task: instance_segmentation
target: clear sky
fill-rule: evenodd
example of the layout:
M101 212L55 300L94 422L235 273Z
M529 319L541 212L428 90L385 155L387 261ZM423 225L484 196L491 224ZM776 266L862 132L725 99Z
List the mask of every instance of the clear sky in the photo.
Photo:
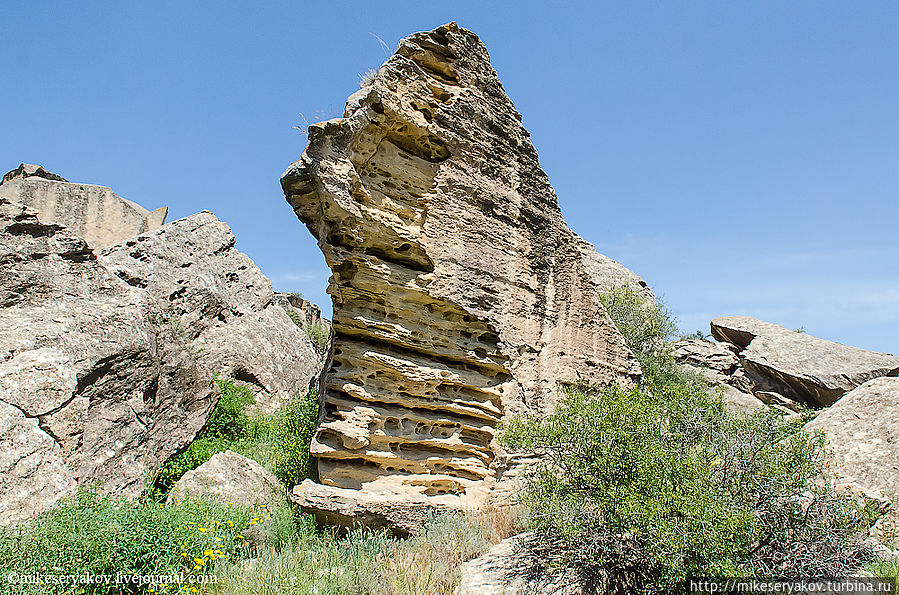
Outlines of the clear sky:
M706 330L713 316L745 314L864 348L899 353L899 3L894 1L612 2L226 2L0 1L0 169L10 170L23 161L38 163L71 180L105 185L150 209L168 205L171 220L209 209L234 228L239 248L251 256L279 290L298 291L331 311L324 289L329 272L313 239L285 202L278 181L281 172L302 153L306 138L292 127L302 121L337 117L365 70L378 67L387 57L378 37L393 50L400 37L454 20L482 36L506 90L523 116L570 226L604 252L643 276L671 308L685 331Z

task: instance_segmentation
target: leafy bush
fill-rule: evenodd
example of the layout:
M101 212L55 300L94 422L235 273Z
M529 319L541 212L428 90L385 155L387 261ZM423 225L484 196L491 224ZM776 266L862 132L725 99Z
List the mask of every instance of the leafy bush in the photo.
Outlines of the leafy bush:
M275 416L271 429L271 439L274 455L274 473L286 487L291 488L309 477L314 477L314 467L310 452L311 441L317 425L319 410L318 396L316 390L310 390L305 396L293 398L283 405L281 409Z
M530 510L536 537L528 547L546 567L575 569L583 583L601 592L676 593L688 576L737 576L844 575L871 555L861 539L872 517L849 498L833 494L821 477L827 463L822 435L801 431L802 420L787 419L775 412L762 412L751 416L730 414L719 397L710 395L703 382L682 372L663 343L675 327L662 307L644 302L627 290L616 290L604 299L610 314L640 361L644 374L642 384L627 390L614 385L602 390L583 385L566 387L555 412L548 417L514 418L506 427L500 441L514 450L536 451L546 456L531 472L523 497Z
M63 500L57 508L37 518L29 525L0 531L0 567L5 571L0 592L42 593L105 594L160 592L176 592L178 584L160 585L114 584L116 574L153 575L208 575L224 562L243 559L250 548L240 534L255 518L251 509L233 507L202 500L189 500L177 505L167 505L151 501L131 502L101 496L90 490L81 490L74 496ZM46 575L111 575L113 584L68 584L35 586L10 584L5 578L9 572Z
M618 286L600 295L600 300L611 318L631 349L638 357L656 354L665 347L665 342L676 332L676 326L666 308L659 302L653 302L645 299L636 292L627 286Z
M304 327L307 336L310 340L319 356L323 356L326 352L330 336L330 328L325 324L320 322Z

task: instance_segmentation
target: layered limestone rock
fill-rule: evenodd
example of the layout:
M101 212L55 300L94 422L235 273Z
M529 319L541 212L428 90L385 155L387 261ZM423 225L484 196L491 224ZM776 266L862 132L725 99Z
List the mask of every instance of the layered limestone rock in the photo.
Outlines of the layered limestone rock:
M104 250L100 255L100 262L125 283L148 292L160 305L178 333L189 343L200 365L211 372L231 378L252 388L260 410L271 412L293 394L304 394L320 372L322 363L306 333L294 323L276 299L270 282L248 256L237 250L231 229L209 212L202 212L166 225Z
M494 432L502 417L518 411L543 411L552 405L558 382L628 383L640 375L639 365L600 304L599 293L611 285L630 284L650 296L644 282L616 262L600 256L564 224L555 195L518 114L490 64L486 48L473 33L451 24L406 38L373 79L348 99L344 117L309 126L309 144L301 160L290 166L280 180L288 200L316 238L333 273L328 290L333 299L333 363L327 376L323 418L312 445L324 486L401 495L411 500L450 504L476 494L493 480Z
M121 282L99 263L93 250L80 238L59 225L41 221L34 210L0 197L0 525L25 520L52 507L62 497L72 493L78 484L98 483L102 492L134 497L144 488L144 480L170 456L187 445L206 421L215 399L213 376L198 365L189 345L148 295Z
M24 164L7 173L0 184L0 195L16 203L23 204L34 209L42 222L64 226L87 242L90 247L96 250L121 242L128 238L159 227L164 223L167 213L166 207L150 211L133 202L117 196L110 188L87 184L71 183L37 165Z
M712 334L716 339L729 343L737 348L737 355L745 375L751 379L754 393L761 398L778 400L784 397L790 401L812 407L824 407L832 405L847 392L874 378L899 375L899 357L843 345L821 339L771 323L742 316L716 318L711 323Z

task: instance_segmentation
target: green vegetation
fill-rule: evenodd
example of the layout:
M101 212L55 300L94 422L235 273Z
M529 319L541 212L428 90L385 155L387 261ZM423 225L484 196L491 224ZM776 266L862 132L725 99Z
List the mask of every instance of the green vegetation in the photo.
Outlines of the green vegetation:
M295 324L303 330L312 343L316 351L320 357L326 353L330 336L330 329L328 325L322 322L307 325L303 316L298 312L289 308L287 314Z
M218 581L209 587L209 592L224 595L247 595L261 593L277 593L283 595L337 595L342 594L365 595L451 595L458 583L461 564L485 551L491 545L486 528L467 518L452 515L434 517L421 534L403 540L389 537L386 533L363 530L352 530L343 538L307 530L299 532L297 542L291 547L264 551L249 567L233 564L219 566Z
M486 520L452 515L436 516L419 535L406 539L396 539L380 531L354 530L342 536L317 530L310 517L296 516L285 507L266 520L250 509L232 507L198 499L170 505L147 500L128 502L100 496L85 489L28 526L0 530L0 567L5 571L0 593L98 595L181 592L232 595L264 593L333 595L342 594L450 595L458 583L461 563L484 552L492 544L491 527L478 523ZM14 585L5 580L11 572L27 575L78 575L109 576L112 584L74 584ZM157 584L115 584L116 575L159 576ZM248 527L260 526L265 540L254 546ZM172 582L171 576L183 573L184 583Z
M325 324L320 322L304 327L307 336L311 341L319 356L323 356L326 352L330 336L330 328Z
M581 579L601 592L677 593L687 576L840 576L859 566L871 554L861 540L873 519L870 510L828 489L821 479L826 463L822 436L801 431L801 422L767 411L750 416L730 414L719 397L710 394L704 383L678 369L665 343L675 328L664 309L622 287L605 296L606 307L645 370L641 385L630 388L614 386L601 390L583 385L565 387L562 401L550 417L516 418L507 425L501 441L513 449L544 451L545 463L534 468L524 494L537 538L532 546L546 567L574 567Z
M249 416L246 412L247 406L254 404L255 400L249 388L237 385L228 379L216 378L221 395L206 424L186 449L167 460L157 474L149 493L154 499L163 500L173 485L187 472L200 466L215 454L230 450L256 460L279 478L286 487L290 488L313 474L313 468L309 455L309 448L318 417L318 397L314 390L302 396L294 396L273 414Z
M285 486L290 488L307 478L314 477L314 467L310 451L311 441L318 421L319 407L318 396L316 390L311 390L305 397L292 399L283 405L281 409L274 417L269 427L268 437L271 444L274 461L272 471Z
M248 526L260 522L251 509L231 507L210 501L190 500L171 506L151 501L129 502L100 496L92 490L81 490L75 496L63 500L58 507L27 525L0 531L0 567L4 572L4 579L0 584L0 593L69 593L79 595L167 592L176 592L178 585L114 584L116 575L170 575L181 573L185 574L185 586L200 586L204 577L227 561L246 557L250 547L240 533ZM6 580L10 573L33 575L108 575L113 584L73 584L17 585Z

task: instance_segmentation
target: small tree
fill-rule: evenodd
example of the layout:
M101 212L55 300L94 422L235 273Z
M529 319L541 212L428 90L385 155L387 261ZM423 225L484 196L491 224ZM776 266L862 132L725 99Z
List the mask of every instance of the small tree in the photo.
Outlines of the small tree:
M675 326L663 308L621 288L604 297L608 312L639 359L644 372L642 384L627 390L614 385L600 390L586 385L564 387L564 397L550 417L513 418L502 433L501 442L511 449L541 452L543 461L530 470L522 496L531 509L534 535L528 546L544 566L574 568L586 588L602 593L679 593L687 577L845 575L871 555L862 539L872 517L852 499L835 494L821 477L826 464L823 435L803 432L800 420L787 419L772 410L750 415L729 413L720 397L710 395L704 383L681 372L665 343Z

